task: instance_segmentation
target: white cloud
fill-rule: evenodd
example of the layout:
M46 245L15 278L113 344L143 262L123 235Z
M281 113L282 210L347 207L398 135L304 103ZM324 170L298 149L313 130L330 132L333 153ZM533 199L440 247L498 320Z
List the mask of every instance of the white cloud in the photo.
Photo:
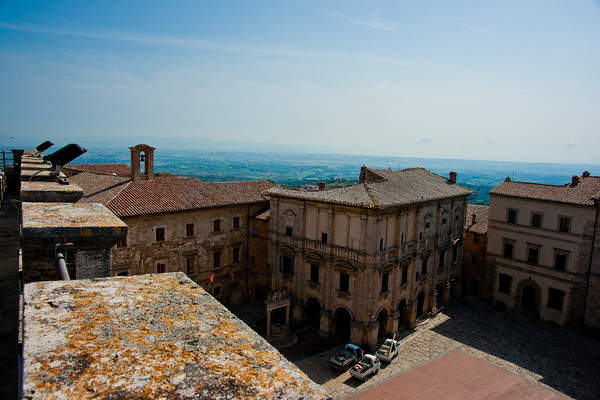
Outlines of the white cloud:
M434 142L434 138L430 136L425 136L420 139L420 141L423 143L429 143Z
M571 141L564 143L564 145L565 147L572 148L576 146L576 143Z

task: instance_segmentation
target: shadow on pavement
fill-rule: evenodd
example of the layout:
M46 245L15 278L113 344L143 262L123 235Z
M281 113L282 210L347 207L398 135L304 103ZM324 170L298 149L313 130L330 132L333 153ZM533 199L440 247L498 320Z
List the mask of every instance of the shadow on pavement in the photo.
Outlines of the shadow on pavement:
M509 362L543 377L540 381L558 391L577 399L600 399L600 375L597 370L600 357L600 339L596 336L585 336L574 331L526 314L521 314L515 311L498 311L484 305L465 304L443 311L450 319L430 330L471 347Z

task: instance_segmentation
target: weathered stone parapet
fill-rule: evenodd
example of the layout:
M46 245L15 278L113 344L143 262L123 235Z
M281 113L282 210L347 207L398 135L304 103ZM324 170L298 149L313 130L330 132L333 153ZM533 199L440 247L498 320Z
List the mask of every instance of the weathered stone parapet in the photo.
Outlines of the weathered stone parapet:
M50 280L56 279L56 268L55 249L57 244L65 244L67 265L76 272L74 277L98 277L109 276L111 263L110 248L127 234L127 225L117 217L102 204L88 203L37 203L23 202L22 207L22 234L23 256L23 272L25 281Z
M80 186L73 184L66 185L55 182L43 182L33 181L31 182L21 182L20 199L23 202L61 202L74 203L83 197L83 190Z
M270 345L211 296L182 273L166 273L102 279L29 283L25 285L25 334L23 360L23 397L29 399L65 398L74 399L109 398L140 398L287 399L329 399L329 395Z

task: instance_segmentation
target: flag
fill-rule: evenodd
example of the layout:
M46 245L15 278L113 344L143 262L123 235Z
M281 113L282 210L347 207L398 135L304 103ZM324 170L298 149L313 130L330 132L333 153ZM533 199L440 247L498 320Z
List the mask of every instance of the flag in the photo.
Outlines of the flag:
M214 272L212 272L209 279L211 283L214 283Z

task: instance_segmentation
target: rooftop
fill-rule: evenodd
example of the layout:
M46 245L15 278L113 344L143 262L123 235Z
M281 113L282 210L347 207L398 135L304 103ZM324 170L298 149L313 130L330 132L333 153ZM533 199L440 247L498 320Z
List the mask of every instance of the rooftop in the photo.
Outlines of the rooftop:
M594 206L594 199L600 199L600 177L596 176L590 176L585 173L582 177L574 176L572 182L564 185L554 185L512 181L508 178L489 192L490 195L495 195L554 202L590 206Z
M459 185L441 176L422 168L415 168L400 170L370 169L363 167L361 174L361 182L355 185L343 187L310 191L279 187L268 190L268 195L341 204L376 209L383 209L389 207L404 205L458 196L467 196L474 193L472 190Z
M162 274L69 281L40 282L25 285L24 397L32 399L65 398L76 399L99 398L193 398L228 399L236 398L295 399L325 399L330 397L294 365L183 273Z
M131 172L130 167L126 164L69 164L61 168L68 170L76 172L91 172L99 174L111 175L130 176Z
M489 213L489 206L485 205L481 205L467 204L467 212L465 220L465 230L471 232L483 235L487 234L488 223Z
M70 181L77 184L83 188L84 196L79 202L99 202L105 205L119 217L126 217L191 210L214 207L252 203L266 200L261 195L264 191L276 185L269 181L250 181L206 183L196 178L184 178L175 176L157 177L151 180L133 181L125 177L87 173L82 173L70 178Z

